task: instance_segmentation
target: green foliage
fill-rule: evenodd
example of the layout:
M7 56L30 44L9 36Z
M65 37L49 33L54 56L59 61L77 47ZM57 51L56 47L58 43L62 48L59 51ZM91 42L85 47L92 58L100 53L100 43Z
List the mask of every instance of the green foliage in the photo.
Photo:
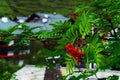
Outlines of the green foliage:
M12 63L14 62L7 61L3 59L0 59L0 69L1 67L0 72L0 79L2 80L6 80L10 79L10 78L14 72L18 70L19 68L20 67L14 64Z
M74 67L78 64L77 63L74 58L67 53L66 52L65 61L66 59L67 70L69 74L74 72L76 68Z
M85 58L84 56L85 60L85 63L86 61L88 68L89 66L89 64L92 63L96 63L98 68L100 68L103 63L104 57L101 52L104 50L102 43L101 43L99 38L98 35L95 35L95 37L93 39L89 37L89 41L91 42L87 42L89 43L82 48L84 49L82 49L85 54Z
M58 22L57 22L53 24L51 24L53 27L52 31L46 30L41 31L37 33L39 39L44 40L49 40L50 42L51 44L52 42L51 46L48 47L50 48L41 47L40 53L41 53L43 54L39 56L45 59L49 57L53 57L53 59L53 60L46 62L48 63L45 64L50 66L49 67L53 65L55 65L51 62L54 60L56 62L58 62L62 64L65 60L64 58L65 54L64 56L65 53L64 48L65 44L66 43L68 39L64 41L61 40L65 38L61 38L66 35L66 31L71 27L71 23L69 21L65 21L65 22L60 21ZM62 57L58 59L54 59L54 56L63 56L63 59ZM62 45L63 43L64 45Z
M71 76L70 80L76 79L75 80L81 79L85 79L90 76L94 74L100 69L106 69L114 67L116 68L120 68L120 64L119 66L120 61L119 56L120 58L120 52L119 48L120 46L119 42L120 38L119 39L120 31L116 32L115 29L116 28L117 28L120 23L120 13L119 9L120 1L118 0L94 0L96 1L89 0L89 2L79 6L76 10L75 12L79 13L78 14L78 16L74 24L71 24L70 21L68 21L62 22L62 21L51 24L53 26L53 30L51 31L45 30L34 33L31 31L33 30L41 27L30 28L27 26L23 24L20 24L25 27L19 28L14 27L10 29L9 28L8 31L5 31L1 30L0 34L5 35L9 34L12 32L16 30L23 30L23 31L19 36L23 37L21 39L31 38L36 37L42 40L48 40L55 44L49 47L50 48L42 47L40 45L40 49L41 49L38 55L41 55L38 57L44 60L42 61L46 61L46 58L51 57L53 57L53 59L51 60L49 60L43 64L52 67L54 67L54 65L53 61L61 63L64 61L66 61L67 67L67 69L70 74L66 75L69 76ZM75 44L75 41L82 37L83 40L84 38L84 43L82 43L83 47L73 46L79 48L84 54L84 56L83 61L84 61L86 65L86 69L85 71L81 71L77 70L75 66L78 65L74 59L75 58L71 57L67 52L66 54L65 48L66 44L70 43ZM89 68L89 64L91 63L95 63L97 64L97 68L96 70L92 72ZM81 72L81 73L78 77L72 76L70 75L75 73L77 72ZM96 29L94 34L92 34L91 29L94 27ZM59 58L61 59L55 59L54 60L54 56L59 56L57 55L63 56ZM108 32L112 38L108 38L107 36ZM106 41L106 44L105 44L101 41ZM22 42L24 40L20 41L20 45ZM12 38L16 36L15 34ZM113 33L111 32L112 30L113 32ZM100 35L103 34L105 35Z
M70 26L71 25L70 22L66 21L65 22L59 21L60 22L56 22L53 24L49 24L52 25L53 28L52 31L46 30L41 31L37 33L38 38L42 39L53 38L61 38L64 33L65 35L65 32Z
M120 2L117 0L113 1L111 0L101 1L95 0L97 1L90 1L90 3L81 5L81 6L76 9L76 12L82 13L84 11L88 11L90 12L90 16L94 19L91 20L92 24L94 24L94 27L100 28L102 31L106 33L112 29L116 28L116 26L117 28L120 22L119 17L120 12L119 11L119 7L118 9Z
M119 76L113 75L114 76L110 76L105 80L119 80Z
M83 39L84 37L85 39L85 35L86 37L90 32L91 27L90 24L90 19L87 18L88 15L89 17L88 13L83 13L82 15L81 13L81 18L78 18L75 22L73 26L69 21L66 21L62 24L63 23L59 24L54 24L54 25L57 27L53 29L52 33L55 33L53 32L61 34L61 36L59 40L58 39L58 43L59 45L57 47L57 48L62 49L64 49L65 45L69 43L74 43L75 39L76 41L81 35ZM57 26L55 25L59 25L60 26Z
M79 16L77 17L81 17L77 19L74 25L75 26L79 26L79 32L84 40L87 34L88 35L89 34L92 27L90 23L89 12L84 12Z
M30 27L26 25L24 24L26 23L21 23L19 24L18 24L14 26L9 27L7 30L4 30L0 29L0 33L1 37L0 40L5 42L7 44L10 42L8 41L15 40L13 39L18 40L20 41L17 41L15 45L14 44L15 48L14 46L14 51L18 51L21 47L24 47L30 45L30 40L34 39L36 37L37 33L32 31L39 28L41 28L41 26ZM20 31L22 32L18 34L14 34L15 31Z
M19 80L17 79L16 78L17 75L16 74L12 74L11 78L9 79L12 80Z
M13 73L11 73L7 71L6 71L1 75L0 76L0 80L6 80L10 79L10 78L12 74Z
M106 63L104 67L108 67L107 66L109 67L107 68L118 69L120 68L120 65L117 63L120 63L119 56L120 58L120 53L119 49L120 45L119 42L113 41L115 42L111 41L113 42L109 42L109 46L106 46L105 51L104 50L105 58L107 59L105 59L107 63L107 65ZM111 63L112 63L112 64L111 65Z
M58 22L57 22L53 24L50 24L54 27L53 28L52 32L60 34L65 34L67 29L69 29L71 27L71 23L69 21L65 21L65 22L60 21Z
M87 69L87 73L89 73L89 64L92 63L96 63L98 69L107 69L111 67L115 68L113 69L119 68L120 64L119 66L120 61L119 56L120 51L119 48L119 37L120 31L116 32L115 29L116 28L118 27L120 23L119 16L120 14L119 9L120 1L116 0L109 0L105 1L101 0L102 1L98 0L92 1L90 0L90 2L86 4L81 5L77 8L75 12L79 13L78 14L78 15L77 19L76 19L74 24L66 31L66 35L63 35L61 40L58 41L61 41L61 45L65 45L64 46L68 43L72 43L73 44L76 39L80 37L78 36L83 36L81 37L85 40L85 44L82 48L83 53L84 51L84 59ZM91 33L91 28L93 28L94 27L96 29L94 34ZM112 38L108 38L107 34L109 33ZM85 75L83 78L86 78L90 75ZM71 67L69 67L69 69L71 68L71 71L73 66ZM103 35L101 37L101 34L105 34ZM66 41L64 42L62 44L62 41ZM72 65L72 61L70 65L70 66ZM105 43L101 42L104 41L105 41ZM113 33L111 32L112 30L113 32ZM68 62L70 62L69 59ZM86 74L86 72L84 73ZM71 38L73 39L70 39ZM116 67L113 67L114 66Z
M104 54L104 58L105 62L103 62L102 69L109 68L114 65L115 66L118 68L119 64L118 64L120 60L119 60L118 56L119 58L119 35L120 31L116 32L115 29L116 28L119 26L120 22L119 16L120 14L119 8L118 8L120 4L120 1L118 0L108 0L104 1L102 0L98 0L92 1L90 0L90 3L81 5L76 9L76 12L80 13L78 14L80 15L84 12L88 12L89 14L90 24L91 24L93 28L94 27L96 28L96 32L95 34L101 35L99 34L104 33L105 36L98 36L98 38L101 37L101 41L103 40L107 42L108 44L103 45L104 47L104 49L99 56L102 54ZM105 37L108 33L110 34L112 38L109 38ZM77 17L79 17L78 19L82 17L80 16ZM91 42L89 39L88 42ZM113 33L111 32L112 30L113 32ZM91 49L89 50L93 50L93 49ZM94 40L94 35L93 38ZM97 49L94 49L94 51L95 50ZM87 51L86 49L85 51Z
M44 30L38 33L38 38L42 39L53 38L54 38L54 33L53 35L50 31L46 30ZM37 35L36 34L36 36L37 36Z

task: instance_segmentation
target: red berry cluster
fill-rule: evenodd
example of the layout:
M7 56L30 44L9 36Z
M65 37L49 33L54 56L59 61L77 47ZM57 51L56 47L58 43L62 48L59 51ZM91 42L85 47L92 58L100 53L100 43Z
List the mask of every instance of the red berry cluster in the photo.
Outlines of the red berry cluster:
M75 58L77 62L81 62L81 57L83 57L83 52L79 52L78 49L75 49L72 44L67 44L65 47L70 54L71 56Z
M78 15L79 14L74 12L72 15L73 15L74 20L76 20L76 19Z

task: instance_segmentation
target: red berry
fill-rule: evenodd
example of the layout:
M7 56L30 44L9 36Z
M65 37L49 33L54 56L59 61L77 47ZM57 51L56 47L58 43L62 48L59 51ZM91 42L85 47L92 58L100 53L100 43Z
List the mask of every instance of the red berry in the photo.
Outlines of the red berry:
M77 62L81 62L81 59L79 57L75 57L75 58Z
M83 52L79 52L80 56L83 56L85 54Z
M73 17L76 21L76 19L78 15L78 13L73 13Z
M73 45L72 44L68 44L64 47L67 49L69 48L73 48Z

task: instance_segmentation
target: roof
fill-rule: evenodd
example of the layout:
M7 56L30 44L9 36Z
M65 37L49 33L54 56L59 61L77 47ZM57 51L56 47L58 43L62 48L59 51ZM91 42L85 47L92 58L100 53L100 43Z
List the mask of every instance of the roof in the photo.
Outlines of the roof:
M36 13L39 17L40 15L41 20L34 22L27 22L26 25L30 27L43 26L41 29L37 28L37 29L33 31L36 32L42 30L52 30L52 26L48 24L52 24L58 21L60 21L64 22L64 21L69 19L59 14L50 14L40 13ZM2 17L0 20L0 29L7 30L9 27L17 25L17 24L19 24L14 21L12 21L8 19L8 22L2 22ZM18 16L17 19L23 21L24 21L28 18L30 17ZM18 34L22 31L15 31L14 34Z
M6 30L7 29L12 26L17 25L17 23L8 19L8 22L3 22L1 17L0 22L0 29Z

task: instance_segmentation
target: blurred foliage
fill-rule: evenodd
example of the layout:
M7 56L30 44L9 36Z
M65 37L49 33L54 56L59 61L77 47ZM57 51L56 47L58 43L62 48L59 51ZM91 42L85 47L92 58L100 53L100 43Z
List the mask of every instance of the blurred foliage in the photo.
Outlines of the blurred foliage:
M6 80L10 79L10 78L14 72L18 70L20 68L16 63L15 65L12 61L8 61L4 59L0 59L0 80Z
M85 2L85 0L43 0L45 1L38 0L32 1L34 0L0 0L0 6L1 4L0 9L0 16L7 16L11 18L12 18L19 15L29 16L30 15L37 12L46 13L52 13L54 12L65 15L66 16L68 16L74 11L75 7L79 5L83 2ZM5 10L7 11L4 11Z

